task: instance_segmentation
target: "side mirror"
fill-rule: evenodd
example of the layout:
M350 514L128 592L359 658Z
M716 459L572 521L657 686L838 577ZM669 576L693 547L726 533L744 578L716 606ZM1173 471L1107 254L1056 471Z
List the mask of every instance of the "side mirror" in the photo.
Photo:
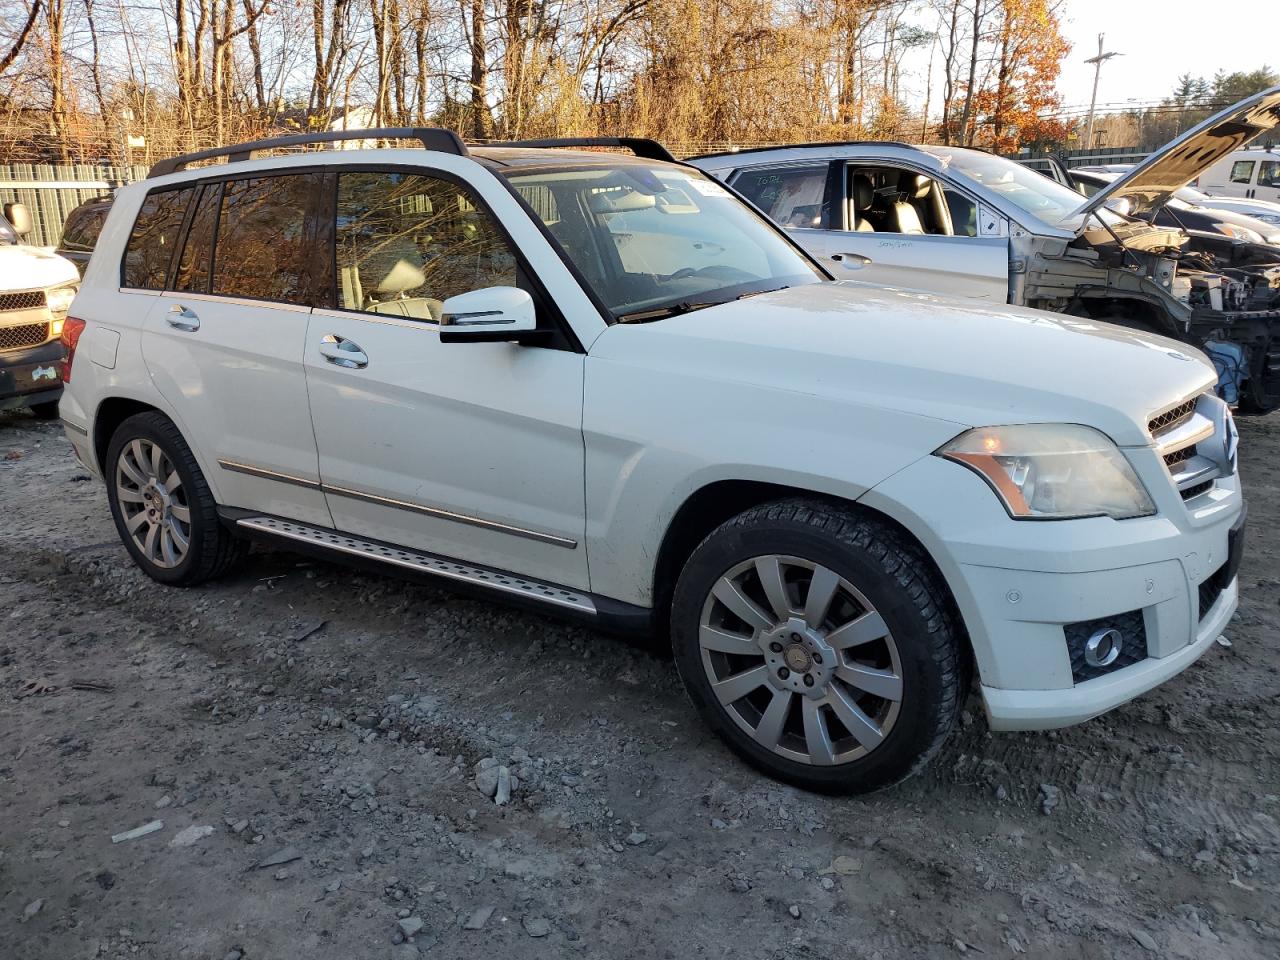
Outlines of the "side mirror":
M472 291L451 297L442 303L439 333L442 343L524 341L537 332L535 307L531 296L525 291L515 287L497 286Z
M23 238L33 231L33 224L30 212L27 206L22 203L15 202L3 204L3 214L12 226L16 235Z

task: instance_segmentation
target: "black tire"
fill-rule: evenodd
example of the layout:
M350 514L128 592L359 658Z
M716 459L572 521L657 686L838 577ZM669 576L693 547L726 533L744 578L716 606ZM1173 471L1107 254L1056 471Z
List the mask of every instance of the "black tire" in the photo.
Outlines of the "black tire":
M111 510L119 535L137 565L156 581L177 586L191 586L227 575L242 561L250 549L248 542L233 536L220 522L214 498L189 447L173 422L161 413L154 411L132 415L118 427L109 443L103 467ZM116 465L125 447L137 439L147 440L160 447L180 477L190 513L189 546L180 563L173 567L163 567L150 560L138 546L126 528L115 479Z
M54 420L58 418L59 414L59 402L55 400L47 402L29 405L29 408L34 417L41 420Z
M954 726L968 690L970 660L950 595L920 547L891 525L869 513L817 500L799 499L770 503L749 510L719 526L693 551L678 579L672 602L672 642L676 664L687 691L701 715L734 752L771 777L817 792L862 793L892 785L920 771L943 745ZM765 555L786 555L820 564L855 586L880 614L892 635L901 665L902 693L898 714L882 742L858 758L827 767L789 759L760 744L734 721L715 695L703 663L699 635L703 607L715 582L740 564Z

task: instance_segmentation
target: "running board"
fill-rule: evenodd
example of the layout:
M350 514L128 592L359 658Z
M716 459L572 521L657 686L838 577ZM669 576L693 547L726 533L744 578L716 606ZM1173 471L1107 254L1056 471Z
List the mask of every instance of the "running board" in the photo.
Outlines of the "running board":
M329 550L497 591L591 615L597 614L596 605L588 595L556 586L434 556L430 554L359 538L331 530L313 527L273 517L252 516L237 519L237 525L251 531L301 542Z

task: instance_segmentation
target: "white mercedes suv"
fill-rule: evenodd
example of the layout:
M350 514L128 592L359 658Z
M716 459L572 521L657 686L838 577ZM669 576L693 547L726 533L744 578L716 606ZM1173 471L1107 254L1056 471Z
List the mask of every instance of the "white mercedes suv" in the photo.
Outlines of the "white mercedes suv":
M66 325L64 427L82 462L104 478L118 532L138 565L160 582L189 586L229 571L252 537L437 579L616 629L670 631L677 667L699 712L736 753L770 774L815 790L864 791L917 771L948 737L976 672L994 730L1043 729L1090 719L1174 676L1204 653L1235 611L1243 513L1231 414L1213 394L1214 369L1196 350L1163 338L1062 315L837 281L734 192L646 140L545 141L468 148L451 131L420 129L293 137L179 157L118 194ZM355 137L370 142L415 139L415 147L252 154ZM636 154L547 148L610 145Z

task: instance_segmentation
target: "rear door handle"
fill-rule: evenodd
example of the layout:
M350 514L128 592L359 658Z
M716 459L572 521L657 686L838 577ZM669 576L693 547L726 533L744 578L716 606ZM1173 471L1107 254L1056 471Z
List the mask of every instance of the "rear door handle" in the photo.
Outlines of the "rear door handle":
M848 269L859 269L872 263L871 258L861 254L849 252L844 252L830 255L832 260L840 263Z
M334 334L327 334L321 340L319 350L320 354L329 362L342 367L356 369L365 368L368 364L368 357L355 342Z
M168 309L166 320L169 325L176 329L188 332L196 332L200 326L199 316L186 307L180 304L172 304Z

